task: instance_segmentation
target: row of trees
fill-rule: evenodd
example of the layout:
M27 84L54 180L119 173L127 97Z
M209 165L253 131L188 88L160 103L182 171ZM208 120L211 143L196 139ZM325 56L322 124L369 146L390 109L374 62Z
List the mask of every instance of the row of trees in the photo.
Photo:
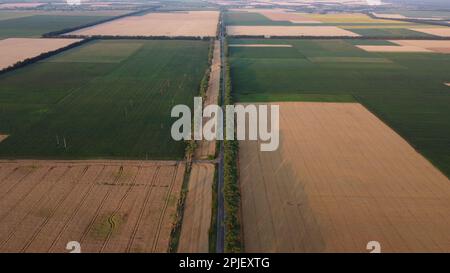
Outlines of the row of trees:
M0 75L8 72L25 66L39 61L57 54L64 51L78 46L87 42L91 40L92 39L85 39L80 41L76 42L64 47L51 51L43 53L35 57L25 59L14 64L8 67L1 70L0 71Z
M212 61L214 49L214 41L212 38L210 41L208 57L208 67L205 71L199 86L199 95L205 98L209 83L211 68ZM185 153L185 156L187 160L188 164L188 168L190 168L190 163L194 153L197 146L195 140L192 139L185 142L187 142ZM193 129L193 124L192 127Z
M186 141L186 146L185 155L187 163L181 194L177 205L176 220L171 232L171 237L169 247L169 252L173 253L177 251L181 230L181 226L184 214L184 210L185 200L187 195L188 189L188 181L190 176L191 168L191 163L196 147L196 141L191 139L191 140ZM209 77L209 73L210 69L207 69L204 75L200 84L200 88L199 93L201 94L206 92L205 85L208 86ZM209 47L208 62L208 67L210 67L212 63L213 52L214 48L214 43L212 39Z
M71 34L69 35L65 35L62 37L67 38L72 38L83 39L89 37L94 39L109 40L126 40L130 39L139 40L199 40L206 41L211 39L210 37L198 36L146 36L140 35L132 36L110 35L91 35L93 36L85 35L79 35ZM59 38L61 37L57 35L53 35L46 38L55 38L55 37Z
M232 253L242 252L242 243L240 219L240 204L241 198L240 193L238 171L238 152L239 148L237 140L228 140L224 139L224 191L225 221L224 220L225 228L225 252ZM224 104L229 105L233 104L232 92L231 85L230 68L227 58L225 61L226 65L225 70L225 91ZM225 57L228 57L227 44L224 45L225 53Z

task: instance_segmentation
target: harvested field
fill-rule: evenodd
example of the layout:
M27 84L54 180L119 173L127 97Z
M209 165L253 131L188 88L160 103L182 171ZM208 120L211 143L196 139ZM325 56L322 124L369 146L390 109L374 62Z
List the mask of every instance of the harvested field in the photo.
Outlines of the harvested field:
M96 35L111 36L166 36L175 37L179 36L194 37L211 37L216 36L217 27L219 16L218 11L191 11L187 12L149 13L145 15L134 16L130 16L68 33L70 35L75 35L92 36Z
M424 33L433 35L441 37L450 37L450 27L443 27L439 28L411 28L411 30Z
M0 40L0 70L8 67L13 65L18 62L31 58L35 57L43 53L50 52L69 45L76 42L81 41L80 39L49 39L42 38L38 39L28 38L10 38L8 39Z
M230 44L229 47L270 47L268 48L277 47L292 47L292 45L284 44Z
M269 43L284 44L292 44L292 48L229 48L233 94L233 98L238 102L295 101L328 101L337 102L357 100L368 107L388 124L450 178L450 128L449 124L450 120L450 92L443 82L449 82L450 54L389 52L369 52L362 50L354 45L397 45L384 40L372 40L278 39L240 39L230 39L230 44L244 43L255 44Z
M420 52L418 53L434 52L432 51L421 47L415 46L394 46L374 45L375 46L367 45L358 45L357 47L364 50L368 52Z
M228 26L227 31L228 35L232 35L237 36L241 35L250 36L316 36L314 37L322 36L336 36L357 37L361 35L333 26Z
M372 45L366 46L368 45L358 45L358 47L369 52L425 52L446 53L450 53L450 41L442 40L390 40L390 42L399 46Z
M78 241L81 245L81 252L166 252L168 248L185 169L184 163L173 161L30 161L0 161L0 170L2 206L0 210L1 223L0 234L0 252L68 252L65 245L70 241Z
M450 83L445 83L445 85L450 87Z
M397 40L393 40L390 42L404 46L414 46L424 48L432 51L438 53L450 53L450 41L446 40Z
M187 197L185 202L185 206L182 227L178 249L178 253L206 253L209 249L209 230L211 222L212 202L212 190L215 166L209 163L193 163L189 180Z
M450 222L447 217L450 213L450 181L397 134L362 106L356 103L278 103L280 107L280 148L275 152L260 152L258 141L241 141L239 155L244 237L246 252L368 252L365 245L373 239L381 243L381 252L450 252Z
M218 103L220 84L221 65L220 46L220 42L215 40L213 56L211 67L211 70L208 88L206 92L206 98L204 102L204 106ZM194 157L197 159L206 159L215 156L216 152L216 141L211 141L203 140L198 142L195 150ZM210 118L205 118L203 122L205 124Z

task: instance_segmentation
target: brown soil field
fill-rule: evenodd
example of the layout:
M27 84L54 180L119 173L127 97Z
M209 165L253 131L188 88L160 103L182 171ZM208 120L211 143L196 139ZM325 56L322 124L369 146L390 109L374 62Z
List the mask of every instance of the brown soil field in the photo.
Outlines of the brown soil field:
M428 52L432 52L434 51L428 49L416 46L404 45L406 46L386 46L374 45L376 46L368 45L370 46L364 45L358 45L357 47L366 51L371 52L424 52L424 53Z
M241 35L252 36L345 36L356 37L360 35L347 30L332 26L228 26L227 31L228 35L232 35L237 36Z
M209 231L211 223L212 203L212 188L215 168L214 164L208 163L193 163L189 180L188 192L185 205L183 221L178 249L178 253L207 253L209 250Z
M9 39L0 40L0 70L8 67L18 62L26 59L35 57L43 53L50 52L69 45L76 42L80 41L80 39L63 39L47 38L49 39L41 38L7 38Z
M292 45L284 44L230 44L229 47L292 47Z
M443 27L439 28L411 28L411 30L424 33L433 35L441 37L450 37L450 27Z
M0 196L2 203L0 210L0 252L68 252L65 245L70 241L79 241L82 252L167 252L169 245L170 235L174 222L186 164L174 161L105 161L101 160L81 161L51 161L23 160L21 161L0 161Z
M444 84L450 87L450 83L446 83Z
M320 103L291 102L287 103L272 103L280 105L280 148L274 152L261 152L258 141L241 141L239 155L242 214L245 251L250 252L370 252L366 248L368 241L379 241L382 252L450 252L450 181L402 138L361 105L356 103Z
M70 35L82 35L86 36L101 35L124 36L166 36L175 37L180 36L211 37L216 36L219 14L217 11L190 11L187 12L150 13L138 16L130 16L68 33Z
M204 102L204 106L218 103L220 84L221 63L220 48L220 41L215 41L211 70L208 88L206 92L206 98ZM216 153L216 141L211 141L203 140L197 142L197 146L195 150L194 157L197 159L206 159L210 157L214 157ZM210 119L204 119L203 124Z

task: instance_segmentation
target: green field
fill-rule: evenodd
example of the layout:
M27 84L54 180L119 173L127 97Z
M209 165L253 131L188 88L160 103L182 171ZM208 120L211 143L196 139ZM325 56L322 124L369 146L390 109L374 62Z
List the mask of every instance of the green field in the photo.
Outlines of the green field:
M0 39L15 37L39 37L45 33L74 27L103 20L113 16L100 15L96 16L90 15L86 16L80 15L32 15L22 17L0 20Z
M261 14L253 12L226 12L224 18L226 25L233 26L241 25L248 26L336 26L356 33L366 37L399 37L409 38L412 37L436 37L433 35L419 32L408 29L413 28L430 27L430 25L418 24L399 21L381 20L373 19L364 15L355 15L355 18L340 18L339 15L330 15L308 14L304 16L308 19L321 21L323 23L293 23L289 21L273 21Z
M313 101L352 101L352 98L362 103L398 132L445 173L450 177L450 87L444 85L444 82L450 82L450 55L429 53L369 53L353 46L360 41L330 40L267 40L231 39L228 44L247 43L264 43L291 44L294 48L261 48L229 47L233 90L236 100L241 102L298 100ZM363 44L381 44L380 41L364 40Z
M208 42L200 41L172 41L111 40L91 42L39 62L0 76L0 133L11 135L0 144L0 157L7 158L94 158L179 159L184 156L185 143L173 141L170 134L171 125L175 119L170 117L171 107L177 104L193 105L193 96L198 93L199 84L207 66ZM65 138L67 148L63 147Z

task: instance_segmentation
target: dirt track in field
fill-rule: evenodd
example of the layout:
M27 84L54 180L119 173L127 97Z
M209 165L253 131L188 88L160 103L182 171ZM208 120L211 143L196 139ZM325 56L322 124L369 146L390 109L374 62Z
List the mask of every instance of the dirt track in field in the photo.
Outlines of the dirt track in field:
M211 223L212 189L215 168L214 164L206 163L193 163L189 183L188 194L185 203L183 222L178 249L178 253L205 253L209 251L209 231Z
M220 71L221 67L220 45L219 41L215 41L213 57L211 66L211 70L208 88L206 92L206 98L204 102L204 108L208 105L216 104L218 103L220 84ZM197 159L206 159L215 156L216 152L216 141L212 141L202 140L203 141L198 141L194 156ZM210 119L204 119L203 124Z
M91 36L95 35L126 36L163 36L176 37L180 36L207 37L212 37L216 35L219 16L218 11L190 11L187 12L150 13L138 16L129 16L119 19L68 33L70 35L76 35Z
M280 105L280 148L275 152L260 152L258 142L241 140L239 157L245 251L250 252L366 252L367 243L374 240L380 242L382 252L450 252L450 181L397 134L362 106L355 103L275 103Z
M361 35L355 33L338 27L332 26L227 26L227 34L237 36L243 35L248 36L322 36L320 37L329 36L334 36L357 37Z
M26 59L35 57L43 53L50 52L69 45L76 42L80 41L80 39L71 39L41 38L7 38L9 39L0 40L0 70L8 67Z
M2 203L0 210L0 252L68 252L65 245L70 241L78 241L81 245L81 252L164 252L168 250L170 235L173 226L185 168L184 163L168 161L28 161L0 161L0 196Z

